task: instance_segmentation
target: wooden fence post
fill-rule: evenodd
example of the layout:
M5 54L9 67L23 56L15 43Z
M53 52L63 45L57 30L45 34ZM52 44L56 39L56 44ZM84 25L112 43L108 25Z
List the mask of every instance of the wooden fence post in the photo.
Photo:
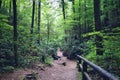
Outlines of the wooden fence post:
M83 67L82 76L82 80L87 80L86 76L85 75L85 71L87 74L87 63L85 62L83 62Z
M77 63L78 70L80 73L81 69L80 67L81 61L82 60L78 60Z

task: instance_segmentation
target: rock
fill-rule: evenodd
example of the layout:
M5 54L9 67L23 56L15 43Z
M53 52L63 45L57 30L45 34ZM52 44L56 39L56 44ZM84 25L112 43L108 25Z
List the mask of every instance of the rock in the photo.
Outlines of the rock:
M54 54L52 54L52 58L55 60L59 60L61 57Z
M26 74L25 78L22 80L38 80L37 77L38 79L37 75L38 77L38 73L34 73L34 72L30 74Z
M41 64L39 64L38 67L38 69L45 71L45 65Z
M65 66L66 66L66 62L63 62L62 65Z

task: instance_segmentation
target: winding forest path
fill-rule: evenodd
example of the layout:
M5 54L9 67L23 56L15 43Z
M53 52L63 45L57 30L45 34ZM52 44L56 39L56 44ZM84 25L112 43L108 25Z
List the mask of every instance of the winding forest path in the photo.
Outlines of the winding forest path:
M23 80L23 78L24 78L26 74L30 74L34 72L35 73L37 73L38 79L39 80L78 80L78 72L76 66L76 62L74 61L69 60L65 57L61 56L61 60L55 60L52 62L52 66L51 67L47 67L43 70L37 69L22 69L16 70L12 73L7 73L0 75L0 80ZM57 51L58 55L61 55L61 52L58 51L58 53ZM63 65L64 62L66 65Z
M41 80L78 80L78 74L76 66L76 62L68 60L68 59L65 58L67 57L62 57L61 60L57 60L53 61L53 65L50 69L49 67L44 70L46 71L43 71L40 73L39 74ZM66 64L66 66L62 65L63 62L67 63Z

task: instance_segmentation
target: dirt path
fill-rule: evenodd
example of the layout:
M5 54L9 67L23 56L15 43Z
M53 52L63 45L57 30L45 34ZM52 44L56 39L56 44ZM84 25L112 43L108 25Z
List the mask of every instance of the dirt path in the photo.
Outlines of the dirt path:
M0 75L0 80L23 80L23 79L27 73L28 74L29 74L33 72L36 73L38 73L38 80L78 80L78 74L76 66L76 62L72 61L69 60L64 57L62 57L61 60L57 60L53 61L52 66L53 67L46 67L44 71L42 70L36 69L32 70L34 69L21 69L17 70L12 73L4 74ZM66 66L62 65L63 62L66 62Z
M67 59L64 57L62 57L61 60L55 60L53 63L53 65L50 69L49 67L44 70L46 71L43 71L40 73L39 74L40 79L43 80L78 80L78 73L76 67L76 63L73 61L71 61ZM62 65L63 62L66 62L66 66Z

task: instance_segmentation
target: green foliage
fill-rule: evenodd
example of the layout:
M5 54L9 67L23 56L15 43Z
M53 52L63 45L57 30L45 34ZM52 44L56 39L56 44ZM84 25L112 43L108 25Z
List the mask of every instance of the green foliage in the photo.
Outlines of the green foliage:
M94 19L94 13L93 0L74 0L74 5L72 5L72 1L71 0L65 1L65 11L66 19L64 20L63 18L61 5L61 1L58 1L57 5L52 5L57 1L52 2L48 0L41 0L42 3L41 8L40 34L38 34L38 5L38 1L36 0L35 13L35 24L33 28L33 34L30 34L30 30L32 10L32 3L30 0L20 1L18 0L17 3L17 13L18 22L17 20L18 26L18 40L19 41L15 42L18 46L18 55L19 65L20 67L31 66L31 68L34 64L32 63L39 62L49 64L53 61L51 57L49 57L53 54L56 54L57 48L59 47L64 51L64 55L71 59L75 59L75 54L86 56L86 58L97 64L114 73L119 74L120 64L120 47L119 49L120 41L119 43L120 37L120 28L117 26L120 26L120 17L118 13L120 13L119 6L119 0L101 0L101 17L102 27L103 27L101 31L95 31L94 22L93 17ZM14 68L14 63L13 44L13 25L12 21L13 17L12 11L12 6L10 6L10 0L4 0L1 7L0 12L0 72L9 71L13 70ZM104 52L104 56L97 56L96 53L95 39L95 35L99 35L103 37ZM38 39L40 39L40 44L38 44Z
M120 37L119 35L115 35L113 36L108 36L107 40L104 41L105 47L105 56L104 54L105 58L105 61L107 61L107 64L106 63L105 68L109 70L109 71L117 74L120 72L116 71L120 69L120 61L119 63L120 57L120 46L119 48L120 44L120 41L119 43ZM120 28L116 28L118 31ZM110 65L107 65L108 63Z
M97 35L102 35L100 36L104 35L100 32L93 32L85 34L84 34L81 36L86 37Z
M96 49L95 44L93 39L92 39L88 41L87 44L89 47L89 52L87 53L90 53L84 56L89 60L93 62L96 62L96 57L97 59L96 54Z
M119 73L120 65L120 61L119 63L120 59L120 47L119 46L120 44L119 39L120 41L119 30L120 28L118 27L113 29L114 33L112 32L109 33L103 34L104 36L103 35L104 39L104 44L103 42L104 46L104 55L100 56L96 55L95 52L95 47L90 49L92 50L87 56L86 54L86 58L93 62L102 67L108 71L115 74L116 75L120 76ZM89 43L90 45L90 40ZM93 46L92 44L91 47ZM112 33L112 36L111 34Z
M2 14L0 14L0 22L1 20L0 27L0 72L7 72L8 70L8 72L13 70L13 67L12 66L14 65L13 54L12 49L13 51L12 45L13 47L12 36L12 32L13 34L12 29L12 25L11 27L8 23L7 16Z
M53 60L51 57L46 57L45 62L45 64L50 65L52 64Z
M1 72L13 72L14 69L16 69L12 66L6 66L1 69L3 71L0 71Z

